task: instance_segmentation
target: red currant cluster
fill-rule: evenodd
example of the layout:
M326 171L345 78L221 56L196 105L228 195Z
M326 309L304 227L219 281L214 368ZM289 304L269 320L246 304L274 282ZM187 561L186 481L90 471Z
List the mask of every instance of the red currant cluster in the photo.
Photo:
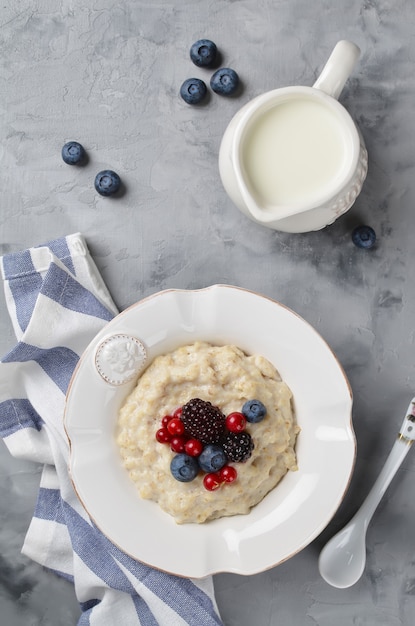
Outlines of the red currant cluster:
M220 487L222 483L231 483L235 481L237 477L237 472L234 466L226 465L217 472L215 473L208 473L204 475L203 481L204 487L209 491L213 491Z
M165 415L161 421L161 426L156 433L156 438L159 443L169 444L172 451L179 454L184 453L191 457L198 458L202 453L205 446L201 441L186 434L185 426L181 420L182 408L180 407L174 411L171 415ZM233 466L226 464L219 471L206 473L203 479L204 486L207 490L212 491L218 488L224 483L231 483L235 481L237 477L237 471ZM244 431L247 421L244 415L240 412L232 412L226 416L225 423L225 427L229 433L238 433Z

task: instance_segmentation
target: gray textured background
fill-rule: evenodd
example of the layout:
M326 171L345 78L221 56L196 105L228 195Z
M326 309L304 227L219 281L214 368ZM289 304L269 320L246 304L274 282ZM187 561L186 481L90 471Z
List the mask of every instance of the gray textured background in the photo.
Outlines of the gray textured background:
M82 232L119 309L163 288L195 288L221 282L253 289L285 303L314 325L333 348L345 368L354 392L354 423L359 447L356 469L346 500L327 529L306 549L285 564L250 578L227 574L216 575L217 598L226 626L351 626L411 626L415 609L414 458L410 453L377 512L368 533L368 564L363 578L349 590L332 589L319 577L316 557L327 539L346 522L362 501L387 456L415 388L414 347L415 293L413 274L415 250L414 106L415 10L411 0L205 0L147 1L5 0L0 11L0 252L6 253L77 231ZM250 222L230 202L221 185L216 162L222 133L236 110L254 96L272 88L294 84L312 85L338 39L350 39L362 47L361 59L340 98L362 130L369 154L369 174L361 194L351 212L323 231L301 235L277 233ZM37 467L13 460L2 443L0 449L0 606L2 623L8 626L68 626L76 623L79 612L72 587L20 556L20 546L33 509L40 474ZM209 77L211 73L194 67L187 56L190 45L201 36L213 39L223 54L223 63L238 71L245 87L236 100L213 95L204 107L189 107L177 96L181 82L190 76ZM105 167L118 171L127 191L120 199L102 199L93 189L94 174ZM377 247L369 252L356 249L350 239L351 228L362 221L373 225L378 235ZM83 143L90 160L84 168L68 167L60 158L61 145L72 138ZM1 355L15 343L3 297L0 301Z

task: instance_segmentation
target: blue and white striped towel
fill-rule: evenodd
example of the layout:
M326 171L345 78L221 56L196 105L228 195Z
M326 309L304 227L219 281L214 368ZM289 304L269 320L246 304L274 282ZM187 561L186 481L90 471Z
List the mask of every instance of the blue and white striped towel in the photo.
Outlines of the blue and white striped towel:
M79 357L89 342L117 312L116 308L80 234L74 234L25 251L5 255L1 260L1 269L4 281L6 301L18 343L0 362L0 433L12 455L44 464L36 508L22 550L27 556L73 582L82 611L78 624L96 626L134 625L155 626L216 626L221 624L215 601L212 578L194 580L179 578L153 569L125 555L97 530L78 501L68 475L68 445L63 426L65 392Z

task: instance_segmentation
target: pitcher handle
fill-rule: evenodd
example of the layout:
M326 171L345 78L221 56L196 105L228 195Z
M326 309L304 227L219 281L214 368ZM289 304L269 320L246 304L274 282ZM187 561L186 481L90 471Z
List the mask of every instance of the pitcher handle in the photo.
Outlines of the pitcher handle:
M320 75L312 87L321 90L336 99L338 99L346 81L350 75L360 55L360 48L355 44L346 40L341 40L335 46Z

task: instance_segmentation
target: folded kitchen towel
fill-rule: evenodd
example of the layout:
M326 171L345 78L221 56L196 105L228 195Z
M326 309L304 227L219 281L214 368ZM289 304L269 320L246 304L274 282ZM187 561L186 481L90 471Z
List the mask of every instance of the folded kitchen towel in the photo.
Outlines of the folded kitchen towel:
M222 624L215 601L212 578L192 580L180 578L154 569L129 557L115 546L94 526L77 498L68 474L68 444L63 425L65 395L71 376L80 356L90 341L118 312L90 255L83 237L78 233L30 249L1 257L1 270L4 281L6 302L18 343L0 362L0 433L13 456L42 463L43 469L36 508L22 548L23 553L44 566L73 582L82 611L78 624L96 626L132 625L153 626L212 626Z

